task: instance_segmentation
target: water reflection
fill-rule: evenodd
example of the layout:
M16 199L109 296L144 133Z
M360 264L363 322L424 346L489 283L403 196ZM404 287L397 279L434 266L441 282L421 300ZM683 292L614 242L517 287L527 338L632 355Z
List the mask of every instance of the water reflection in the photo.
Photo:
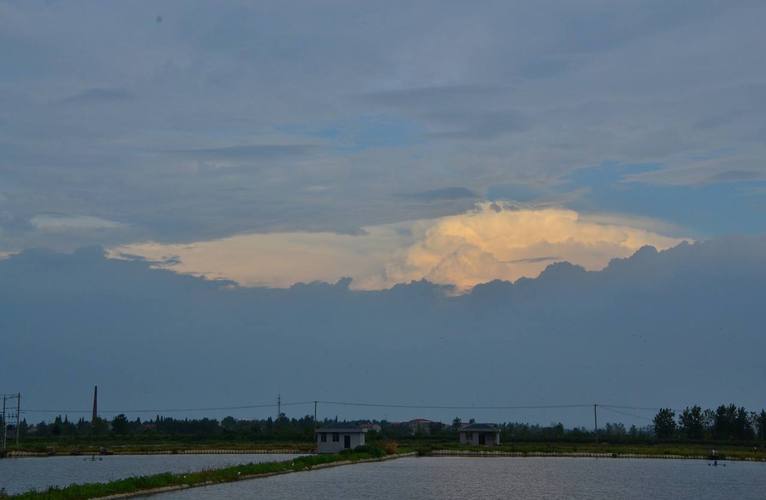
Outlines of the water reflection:
M261 498L265 499L326 498L390 500L412 498L428 500L455 499L594 499L599 500L690 499L763 499L766 491L766 463L729 462L727 467L709 467L706 461L686 460L557 458L482 458L432 457L428 458L410 458L378 463L362 464L279 476L169 493L160 496L161 500L240 499Z
M75 483L108 481L133 476L170 472L182 473L212 468L219 468L239 464L289 460L300 455L276 454L231 454L227 455L141 455L85 456L71 456L36 458L13 458L0 460L0 487L11 494L33 489L44 489L50 486L64 486Z

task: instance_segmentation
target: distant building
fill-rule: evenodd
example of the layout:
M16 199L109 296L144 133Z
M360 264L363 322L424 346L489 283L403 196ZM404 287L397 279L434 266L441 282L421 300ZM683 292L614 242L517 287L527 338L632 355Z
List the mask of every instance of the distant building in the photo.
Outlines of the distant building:
M419 434L430 435L432 421L425 419L420 418L418 419L413 419L406 423L409 429L409 433L414 436L414 435Z
M380 432L381 432L382 428L380 424L372 422L366 422L364 423L360 423L359 426L361 429L365 429L369 431Z
M317 451L320 453L336 453L345 449L353 449L359 446L365 445L365 439L366 429L354 424L333 424L317 429L315 433L316 437Z
M460 444L479 446L500 446L500 430L495 424L483 423L473 423L460 428L459 433Z

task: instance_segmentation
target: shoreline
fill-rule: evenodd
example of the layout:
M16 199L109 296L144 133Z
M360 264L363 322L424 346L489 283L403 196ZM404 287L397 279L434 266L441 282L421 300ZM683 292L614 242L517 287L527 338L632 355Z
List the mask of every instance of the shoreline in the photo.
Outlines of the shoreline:
M712 457L704 455L651 454L629 453L607 453L585 452L523 452L456 450L434 450L428 454L423 456L444 457L491 458L498 457L529 458L598 458L621 459L651 459L674 460L716 460ZM717 461L736 461L766 463L766 458L752 457L740 457L718 456Z
M128 450L110 449L105 453L94 450L39 452L35 451L13 450L8 452L4 458L39 458L69 456L136 456L159 455L225 455L246 454L261 455L259 454L309 455L313 453L311 450L286 448L270 449L265 449L261 448L255 449L219 449L194 448L190 449L139 450Z
M354 464L376 462L416 456L416 451L379 456L365 452L352 452L343 454L306 455L290 460L244 464L216 469L203 470L189 473L162 473L146 476L134 476L107 482L75 484L64 487L51 487L44 490L32 490L3 497L8 499L43 500L66 499L70 500L131 498L187 489L262 478L290 473L315 470Z
M100 500L114 500L126 498L133 498L189 489L195 488L199 488L242 481L260 479L279 475L283 475L329 468L366 463L380 462L397 459L416 456L415 452L398 454L381 457L356 460L344 460L315 465L304 469L262 473L258 474L243 475L234 480L222 482L217 482L213 481L191 485L185 484L162 487L158 488L127 493L121 493L107 496L97 497Z
M404 451L416 451L419 455L442 456L491 457L495 456L516 457L573 457L596 458L639 458L713 460L712 450L717 448L719 460L766 462L766 450L762 448L745 448L711 444L707 446L643 445L621 445L607 444L598 446L564 443L515 443L502 446L497 449L489 448L485 449L452 447L447 443L432 444L418 443L411 443L400 447ZM314 455L316 450L308 443L296 444L274 448L255 447L249 448L234 446L209 447L204 445L191 447L160 446L135 447L129 446L73 448L51 448L47 450L9 450L3 458L36 458L78 456L150 456L173 455Z

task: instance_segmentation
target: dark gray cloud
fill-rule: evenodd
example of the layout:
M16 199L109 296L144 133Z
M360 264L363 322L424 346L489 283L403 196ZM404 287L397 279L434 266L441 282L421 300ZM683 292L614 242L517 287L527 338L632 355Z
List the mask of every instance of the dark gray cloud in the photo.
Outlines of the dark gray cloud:
M560 257L554 256L542 256L538 257L513 260L507 261L502 261L508 263L529 263L544 262L551 261L560 260Z
M709 182L731 182L746 181L762 179L766 176L766 173L755 170L727 170L714 175L709 178Z
M34 250L0 261L0 326L3 332L0 366L15 377L12 389L21 391L30 408L88 408L89 388L96 383L103 392L103 408L202 407L272 400L278 391L286 401L311 401L315 399L466 404L550 404L594 401L649 406L715 405L728 400L756 409L763 403L761 383L764 377L763 290L766 285L766 239L742 238L683 245L661 253L646 247L630 258L615 260L602 272L590 272L564 262L550 266L539 278L479 285L469 295L451 296L448 289L420 281L377 292L352 292L348 280L294 286L289 289L243 288L154 269L145 260L106 260L99 248L82 249L70 255ZM462 418L544 421L563 419L570 424L586 424L592 413L527 414L464 414ZM323 417L384 417L367 409L323 408ZM426 415L387 411L390 420L421 416L451 420L455 413L434 412ZM289 408L290 416L301 416L311 408ZM497 393L497 380L503 380L503 395Z
M468 199L476 199L480 197L477 194L469 189L464 187L448 187L444 188L430 190L413 193L404 193L397 195L403 198L424 201L436 201Z
M65 104L91 104L110 103L132 101L135 96L125 89L117 88L90 88L76 94L63 99L61 102Z
M361 96L364 100L389 106L407 109L418 108L423 108L431 110L438 107L449 108L456 103L463 105L480 104L486 103L488 99L500 97L507 93L510 89L505 87L471 84L461 85L442 85L410 88L373 92Z
M304 156L316 150L318 146L303 144L290 144L286 145L243 145L209 148L204 148L166 151L169 153L191 158L210 159L271 159L298 156Z
M448 129L429 133L430 137L442 139L493 139L509 133L521 132L529 129L531 125L528 117L516 111L509 110L507 111L496 111L481 113L472 112L468 113L433 113L428 116L439 123L441 127Z

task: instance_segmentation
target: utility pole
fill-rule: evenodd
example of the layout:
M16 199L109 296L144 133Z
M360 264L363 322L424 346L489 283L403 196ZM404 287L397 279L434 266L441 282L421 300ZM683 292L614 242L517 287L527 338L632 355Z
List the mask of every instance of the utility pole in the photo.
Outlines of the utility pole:
M281 416L281 394L278 394L277 405L278 403L278 412L277 419L278 421Z
M598 405L594 404L593 406L594 410L594 431L595 441L598 442L598 428L597 409Z
M16 448L18 449L20 442L20 434L21 412L21 395L20 391L17 395L17 407L16 430Z
M92 425L95 425L98 417L98 389L97 385L95 386L94 387L93 399L92 418L92 422L91 420Z
M315 400L314 403L314 420L315 428L319 427L318 426L317 419L317 405L318 401Z
M0 424L3 428L0 428L0 458L7 451L8 443L8 426L14 426L15 432L15 441L17 448L20 441L21 407L21 392L10 394L0 394L2 397L2 406L0 409ZM12 401L16 399L16 405L12 407Z
M2 433L0 434L1 438L0 443L0 452L5 452L6 448L7 440L7 430L6 411L6 407L7 397L4 393L3 397L2 414Z

